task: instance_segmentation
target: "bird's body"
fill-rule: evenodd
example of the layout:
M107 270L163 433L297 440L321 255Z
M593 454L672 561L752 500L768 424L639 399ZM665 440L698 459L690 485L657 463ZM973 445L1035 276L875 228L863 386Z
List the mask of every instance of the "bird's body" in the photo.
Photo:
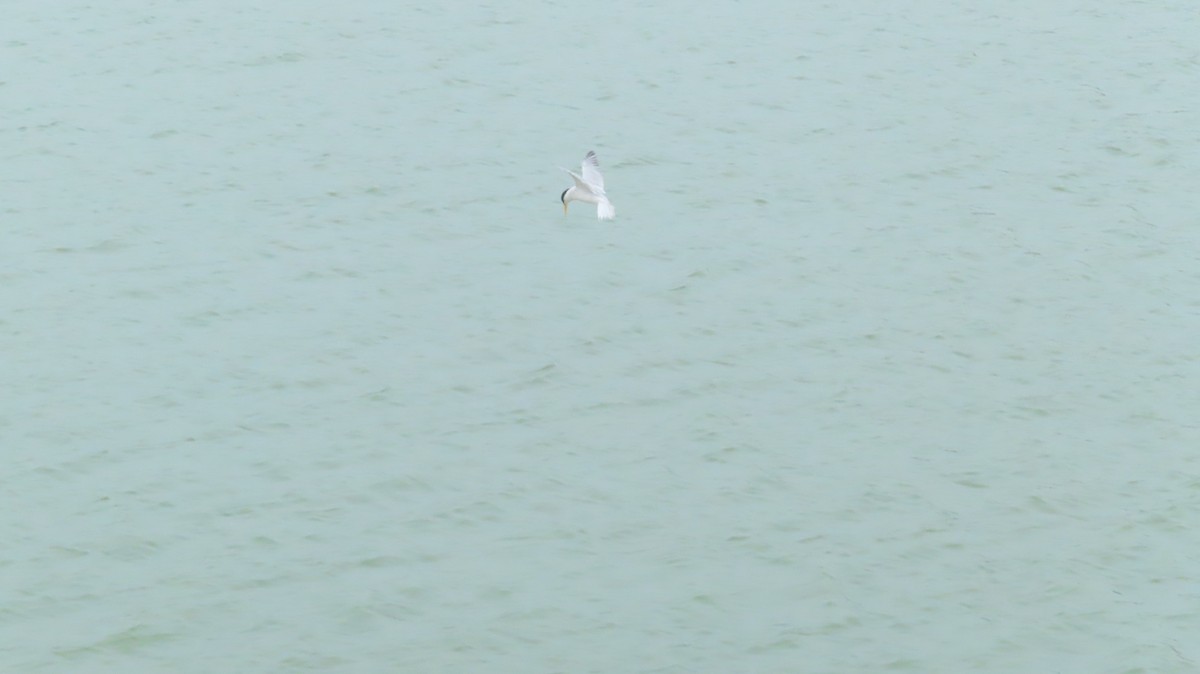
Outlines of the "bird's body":
M609 200L604 189L604 180L599 170L598 160L594 151L589 151L582 163L581 172L582 176L567 169L562 169L573 177L575 185L564 190L561 196L561 200L564 206L564 214L566 214L568 202L579 201L597 205L597 217L602 220L613 219L615 215L615 208Z

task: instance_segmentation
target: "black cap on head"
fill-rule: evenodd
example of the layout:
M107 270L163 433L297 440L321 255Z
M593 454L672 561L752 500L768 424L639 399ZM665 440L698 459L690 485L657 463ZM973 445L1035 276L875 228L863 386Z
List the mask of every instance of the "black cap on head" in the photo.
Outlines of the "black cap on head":
M565 189L560 197L560 201L565 204L565 197L566 193L570 190L570 188L566 188L568 189Z

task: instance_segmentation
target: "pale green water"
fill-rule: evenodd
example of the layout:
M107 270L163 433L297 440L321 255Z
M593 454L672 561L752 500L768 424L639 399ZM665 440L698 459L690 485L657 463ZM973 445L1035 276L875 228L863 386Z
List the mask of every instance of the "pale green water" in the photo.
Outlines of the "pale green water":
M862 3L608 4L582 16L579 2L455 7L377 2L114 2L10 6L0 33L3 405L0 409L0 669L7 672L493 672L497 673L1190 672L1200 668L1200 461L1200 276L1196 197L1200 21L1189 3ZM586 150L598 151L619 219L600 225L585 204L564 219L557 197Z

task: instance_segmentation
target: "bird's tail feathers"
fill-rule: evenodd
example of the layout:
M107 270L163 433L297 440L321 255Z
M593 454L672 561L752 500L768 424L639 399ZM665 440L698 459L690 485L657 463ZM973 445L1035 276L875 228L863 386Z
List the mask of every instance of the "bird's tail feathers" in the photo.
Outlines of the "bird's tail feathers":
M598 219L605 220L615 219L615 208L611 202L606 199L602 199L597 205L597 213Z

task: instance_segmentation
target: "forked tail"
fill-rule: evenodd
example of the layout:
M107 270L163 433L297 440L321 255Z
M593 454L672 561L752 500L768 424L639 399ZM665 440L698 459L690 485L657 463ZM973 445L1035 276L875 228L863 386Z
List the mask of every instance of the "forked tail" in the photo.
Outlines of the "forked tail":
M615 218L615 208L611 202L606 199L604 199L597 204L597 215L599 220L609 220Z

